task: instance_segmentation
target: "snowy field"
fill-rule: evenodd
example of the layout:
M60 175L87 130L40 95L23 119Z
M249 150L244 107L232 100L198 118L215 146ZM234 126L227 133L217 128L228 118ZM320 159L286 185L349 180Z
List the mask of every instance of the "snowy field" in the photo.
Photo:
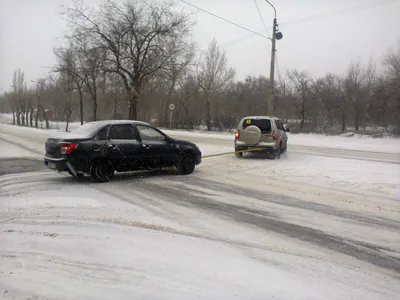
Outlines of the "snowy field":
M232 155L206 158L192 176L177 176L166 173L142 173L116 176L113 182L105 184L92 184L88 179L78 181L69 176L44 170L41 162L45 138L63 133L0 124L0 161L21 158L39 160L37 170L0 176L0 299L144 299L396 299L400 293L400 158L396 139L325 137L313 135L290 135L289 152L279 160L271 160L252 154L238 160ZM197 142L204 155L232 151L233 141L231 135L165 131L172 136ZM391 141L383 148L382 141Z

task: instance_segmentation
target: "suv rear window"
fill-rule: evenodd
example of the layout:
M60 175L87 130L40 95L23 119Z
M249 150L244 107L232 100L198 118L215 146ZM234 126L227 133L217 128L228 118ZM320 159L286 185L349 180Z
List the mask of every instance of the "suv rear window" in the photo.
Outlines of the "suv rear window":
M270 119L245 119L242 125L243 129L247 128L247 127L252 125L256 126L260 129L262 133L270 133L271 131L271 123Z

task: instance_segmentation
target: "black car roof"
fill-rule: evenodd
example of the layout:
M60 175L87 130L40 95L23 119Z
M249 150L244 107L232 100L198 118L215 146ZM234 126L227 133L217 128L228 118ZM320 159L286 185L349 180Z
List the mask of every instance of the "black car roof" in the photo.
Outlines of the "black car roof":
M89 123L101 126L103 125L116 124L134 124L149 125L148 123L140 121L132 120L103 120L99 121L92 121L87 123Z

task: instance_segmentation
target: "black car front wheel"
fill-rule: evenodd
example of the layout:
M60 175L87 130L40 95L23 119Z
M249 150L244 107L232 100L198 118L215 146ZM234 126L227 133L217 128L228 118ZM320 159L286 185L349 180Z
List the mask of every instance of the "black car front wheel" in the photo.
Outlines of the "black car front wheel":
M195 158L190 154L187 154L183 155L177 167L179 174L184 175L190 175L188 174L194 173L193 172L195 168Z
M90 172L92 179L98 182L106 182L111 181L114 175L115 171L114 167L110 161L108 160L97 160L92 163L91 172Z

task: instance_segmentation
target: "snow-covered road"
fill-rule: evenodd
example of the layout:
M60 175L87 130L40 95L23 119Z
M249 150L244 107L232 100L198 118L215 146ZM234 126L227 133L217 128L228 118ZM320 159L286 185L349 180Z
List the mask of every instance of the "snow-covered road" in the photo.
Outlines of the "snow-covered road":
M392 163L313 155L290 150L287 156L278 161L266 160L251 154L241 161L229 156L206 159L191 176L178 176L165 172L121 174L108 184L92 184L89 179L76 180L69 176L44 170L41 161L34 162L43 151L43 140L53 132L23 129L0 126L0 166L6 175L0 176L0 295L7 299L296 299L396 299L400 293L400 237L399 164ZM231 151L232 140L205 138L198 143L205 154ZM9 174L19 165L28 162L30 167L17 169L18 174Z

